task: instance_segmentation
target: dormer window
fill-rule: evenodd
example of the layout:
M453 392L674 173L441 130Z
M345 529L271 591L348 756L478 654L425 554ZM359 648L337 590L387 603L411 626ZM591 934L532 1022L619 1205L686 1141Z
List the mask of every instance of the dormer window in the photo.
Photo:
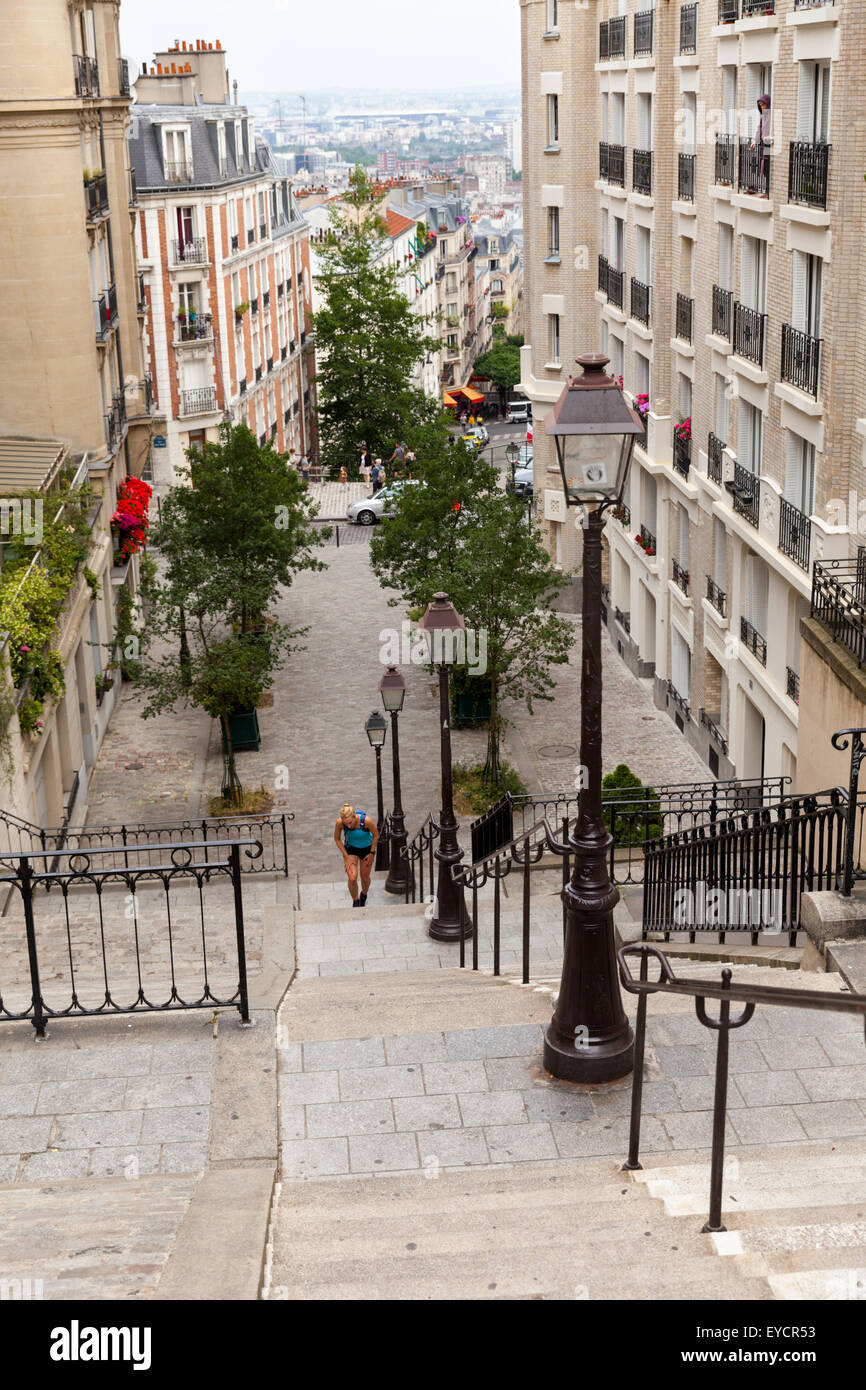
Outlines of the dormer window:
M163 149L165 177L168 183L186 183L192 181L193 171L189 128L163 129Z
M240 170L243 164L242 122L238 120L234 122L235 160L238 170Z

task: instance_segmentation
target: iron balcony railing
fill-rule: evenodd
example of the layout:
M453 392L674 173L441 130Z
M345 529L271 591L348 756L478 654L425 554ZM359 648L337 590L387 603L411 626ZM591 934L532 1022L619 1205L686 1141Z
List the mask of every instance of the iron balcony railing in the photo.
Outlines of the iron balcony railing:
M263 369L261 365L256 365L255 370L255 379L256 383L261 382L263 374Z
M707 450L708 460L708 477L717 484L721 485L723 481L723 452L726 444L711 431L708 437L708 446Z
M233 234L230 239L230 245L232 253L238 252L239 248L239 234Z
M117 321L118 311L116 288L113 284L94 301L96 325L96 338L101 341L105 339Z
M718 336L728 340L731 338L732 322L733 292L714 284L712 294L712 332Z
M687 697L680 693L671 680L666 680L666 688L668 697L685 721L689 722L691 718L690 705Z
M91 222L108 213L109 209L107 178L105 174L101 174L84 180L84 191L87 222Z
M650 287L632 276L631 282L630 305L630 316L648 327L650 318Z
M270 304L270 290L266 290L263 292L262 299L263 307L268 308Z
M866 661L866 549L860 547L856 561L842 560L816 562L813 567L811 606L811 615L828 629L833 639L846 649L862 667Z
M208 259L207 239L203 237L193 237L186 239L172 239L173 265L207 264Z
M246 394L247 388L247 382L246 378L240 378L238 386L238 393L240 397Z
M765 146L763 149L756 138L754 142L746 135L740 139L738 157L738 192L758 194L769 198L771 174L771 157Z
M627 30L627 17L619 16L610 19L608 25L608 59L626 58Z
M138 197L137 180L134 166L130 165L129 172L130 200L130 206L138 206Z
M691 343L692 339L694 299L677 292L676 301L676 337L687 343Z
M674 468L682 477L688 477L690 471L692 444L691 437L685 437L675 432L673 436L673 444L672 455Z
M604 21L599 24L599 61L606 61L609 56L609 21Z
M808 572L810 564L811 523L809 518L784 498L780 498L780 518L779 547L782 552L792 559L803 569Z
M266 221L259 224L259 239L264 241L267 237L267 225Z
M212 335L212 316L208 314L197 314L193 315L179 315L177 321L177 335L179 340L185 342L210 339Z
M760 478L739 464L735 462L733 479L726 485L732 496L734 511L756 528L759 523L760 489Z
M98 66L95 60L85 56L73 54L73 59L75 78L75 87L76 95L80 97L97 98L100 94Z
M191 158L177 161L166 161L164 166L165 180L170 183L191 183L193 178L193 166Z
M722 589L710 575L706 575L706 598L710 603L722 617L726 617L726 591Z
M252 296L249 302L250 310L251 314L258 314L259 310L259 300L257 296Z
M775 0L742 0L742 18L767 15L768 16L775 14Z
M212 386L181 391L181 415L186 416L193 416L214 413L217 409L216 389Z
M765 637L760 633L749 620L741 615L740 624L740 638L742 642L762 666L766 667L767 661L767 645Z
M678 200L683 201L695 201L695 155L691 153L680 153L678 157Z
M639 533L644 544L645 551L651 550L657 554L657 548L656 535L649 530L646 525L642 524Z
M718 9L718 22L720 25L734 22L739 18L739 7L738 0L719 0Z
M633 161L632 178L633 190L651 196L652 188L652 164L653 160L652 151L634 149L633 154Z
M624 611L614 605L614 615L615 619L625 631L630 634L630 612Z
M733 322L734 331L733 338L733 347L736 354L762 367L764 359L764 346L767 315L739 302L734 305Z
M817 399L819 386L821 346L823 341L783 323L782 328L782 348L781 379Z
M794 703L799 704L799 695L800 681L799 674L789 667L786 667L786 694Z
M827 204L829 160L830 146L826 143L814 143L795 141L790 143L789 154L788 201L826 210Z
M676 558L672 558L672 578L674 582L682 591L685 595L689 594L690 575L688 570L683 568Z
M697 2L680 6L680 21L679 50L681 54L695 53L697 48L697 28L698 6Z
M633 35L633 57L651 55L653 51L653 43L654 13L653 8L637 12L634 16Z
M153 412L154 404L153 382L151 373L146 373L142 381L143 392L146 410L149 415Z
M131 91L129 75L129 67L128 60L121 58L118 61L118 78L120 96L131 97Z
M607 172L606 177L608 182L616 186L626 187L626 146L619 144L608 143L607 148Z
M622 311L624 302L624 272L620 270L615 270L611 267L608 272L608 285L607 294L609 302Z
M144 273L138 272L138 292L137 309L139 313L145 313L147 305L145 287Z
M255 244L255 228L253 227L247 229L246 235L246 239L247 245Z
M274 358L271 356L267 358L266 369L268 374L272 373L274 366Z
M610 268L607 259L603 255L599 255L598 260L598 290L606 296L608 291L608 281Z
M721 727L721 715L711 715L702 707L699 711L699 721L701 726L706 728L724 756L728 751L727 741Z
M731 135L717 135L715 144L714 167L714 178L717 185L733 186L736 172L736 146L735 137Z

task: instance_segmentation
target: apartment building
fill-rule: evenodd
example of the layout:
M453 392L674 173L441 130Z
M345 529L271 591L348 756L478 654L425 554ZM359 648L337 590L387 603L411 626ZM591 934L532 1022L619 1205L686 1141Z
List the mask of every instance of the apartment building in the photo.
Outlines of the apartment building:
M39 543L38 530L22 538L9 519L24 517L23 492L40 494L32 503L51 522L60 510L64 490L91 492L89 552L76 569L59 609L51 647L60 661L59 694L42 696L29 675L15 674L25 643L12 653L7 633L0 636L1 679L17 710L6 726L14 771L0 798L7 810L46 827L84 819L87 806L88 783L120 683L119 670L109 690L106 669L111 660L123 589L135 604L139 556L116 566L110 523L124 478L141 473L148 456L152 423L151 383L143 367L133 228L138 212L125 139L130 103L129 72L120 52L116 6L79 0L33 0L6 13L0 59L0 187L4 224L0 277L0 489L3 505L0 566L9 563L15 547L32 545L32 561L20 581L11 569L12 605L24 613L26 595L40 573L55 574Z
M311 322L311 285L307 226L265 140L258 138L248 111L231 100L226 53L220 45L198 40L156 53L153 63L136 79L130 147L139 197L138 251L147 340L157 405L158 444L153 453L153 480L159 490L176 482L188 449L216 439L223 420L247 424L262 444L273 438L279 450L316 453L315 376Z
M580 542L555 481L555 457L542 423L578 352L603 351L647 422L636 448L624 506L607 523L608 627L619 653L637 675L652 680L656 700L719 775L788 774L803 786L823 785L822 754L829 750L828 701L811 709L806 747L798 731L815 682L802 680L815 567L845 566L858 549L847 500L864 489L860 391L866 340L857 294L864 281L863 217L866 134L859 118L866 65L866 12L848 0L818 6L810 0L714 0L650 7L641 0L592 0L585 6L523 0L526 335L522 388L535 404L536 479L550 552L566 569L579 565ZM771 101L762 123L757 103L762 94Z
M473 231L478 250L477 263L486 268L487 280L484 291L489 302L489 319L492 325L499 324L508 335L521 333L523 286L523 277L520 250L515 240L513 226L506 227L504 218L479 218L474 223Z

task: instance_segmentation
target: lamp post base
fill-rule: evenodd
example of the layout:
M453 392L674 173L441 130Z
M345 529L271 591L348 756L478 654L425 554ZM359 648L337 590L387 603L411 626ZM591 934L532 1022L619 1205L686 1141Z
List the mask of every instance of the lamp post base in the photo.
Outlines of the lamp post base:
M572 1082L601 1083L615 1080L632 1073L634 1058L634 1041L631 1029L627 1025L625 1033L608 1038L598 1036L585 1040L579 1047L573 1038L569 1039L561 1036L552 1023L545 1034L543 1050L543 1067L558 1079Z

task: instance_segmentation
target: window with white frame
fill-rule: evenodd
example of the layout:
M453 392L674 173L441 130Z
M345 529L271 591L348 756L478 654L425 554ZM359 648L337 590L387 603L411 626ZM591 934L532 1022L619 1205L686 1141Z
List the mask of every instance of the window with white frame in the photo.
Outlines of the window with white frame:
M188 182L192 177L192 165L189 128L165 129L163 135L164 174L167 182Z
M801 61L798 66L797 140L808 143L827 143L829 129L830 73L830 61Z
M559 257L560 253L560 210L558 206L550 206L548 210L548 257Z
M559 365L561 361L560 318L560 314L551 314L548 316L549 322L549 354L548 361L552 364Z
M691 652L685 639L677 629L671 627L671 682L675 690L682 700L689 704L690 691Z
M554 33L558 32L558 0L546 0L546 33Z
M733 243L734 231L731 225L724 223L719 223L719 257L718 284L721 289L729 291L733 289Z
M816 450L813 444L789 430L787 436L786 468L784 497L786 501L806 516L811 515L814 505L816 460Z
M635 350L634 357L634 375L635 395L646 395L649 399L650 391L650 363L646 355L639 350Z
M682 570L688 575L690 569L690 534L688 509L681 504L677 504L678 553L676 557Z
M647 151L652 150L652 95L648 93L637 93L637 132L638 148Z
M557 94L552 93L547 96L547 147L552 148L558 146L559 140L559 98Z
M623 375L624 355L624 346L622 341L615 334L611 334L610 341L610 350L611 374L616 377Z
M651 281L651 233L649 228L638 225L635 229L635 239L636 261L635 269L636 277L642 284L649 285Z
M744 612L746 619L761 636L766 638L768 631L768 611L769 573L766 563L752 552L747 550L745 558Z
M620 92L613 92L610 97L611 143L618 144L624 144L625 138L625 94Z
M713 578L715 583L722 592L727 594L728 585L727 570L727 533L723 521L715 516L713 530Z
M762 442L763 420L762 412L750 403L741 398L739 405L737 456L740 465L755 476L760 475L762 462Z
M821 307L823 280L823 258L799 251L793 251L792 315L791 326L813 338L819 338L821 331Z
M765 313L767 256L767 243L761 238L744 235L741 238L741 281L740 298L743 305L761 314Z
M714 432L716 436L723 444L727 443L730 426L730 397L728 385L726 378L720 374L715 374L715 417Z

